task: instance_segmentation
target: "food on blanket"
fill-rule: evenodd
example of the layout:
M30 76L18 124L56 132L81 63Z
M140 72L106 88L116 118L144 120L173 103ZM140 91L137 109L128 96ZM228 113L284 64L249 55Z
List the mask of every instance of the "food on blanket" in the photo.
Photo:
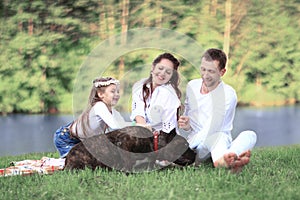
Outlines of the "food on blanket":
M4 176L23 175L29 175L38 173L39 174L51 174L55 172L55 171L62 170L64 166L65 160L65 159L58 158L60 159L46 157L42 157L42 159L40 160L26 160L14 162L11 162L11 166L4 169L0 169L0 176Z

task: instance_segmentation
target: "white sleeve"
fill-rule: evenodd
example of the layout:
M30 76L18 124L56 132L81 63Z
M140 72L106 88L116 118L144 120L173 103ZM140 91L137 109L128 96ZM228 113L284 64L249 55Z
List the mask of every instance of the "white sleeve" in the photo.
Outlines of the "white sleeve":
M154 93L153 92L152 100L154 101L150 102L153 104L151 111L150 110L152 120L153 120L154 125L156 123L162 123L162 131L168 133L177 126L177 110L180 105L180 100L179 100L175 91L171 86L167 87L163 86L163 87L159 88L159 90ZM157 87L156 90L158 89Z
M187 116L188 116L188 114L190 110L190 106L189 99L191 95L191 86L188 84L186 88L186 98L184 103L184 107L185 111L184 109L184 114L182 115Z
M185 130L180 128L178 129L179 135L180 135L186 139L187 139L188 142L190 147L193 148L197 147L201 138L198 137L202 137L200 132L196 132L199 131L197 126L195 126L195 120L191 118L191 114L192 106L196 99L193 93L192 86L189 84L188 83L186 90L186 98L184 104L184 116L188 116L190 119L190 127L192 127L188 130Z
M133 122L135 120L136 116L141 116L145 118L144 104L143 97L142 86L143 88L143 83L144 82L140 81L136 83L135 83L132 90L132 110L130 118Z
M109 128L113 129L117 129L121 128L119 124L114 118L112 114L108 109L106 105L102 102L97 102L94 106L94 114L99 117L106 123Z
M126 127L127 126L131 126L133 125L132 122L129 122L125 121L125 119L123 117L117 110L114 109L112 110L114 119L117 123L120 128Z
M184 111L183 115L187 117L190 110L189 96L190 96L191 89L189 85L189 83L186 88L186 98L184 102ZM190 123L191 128L189 130L185 130L181 128L178 128L178 131L180 135L187 139L188 137L193 131L191 124Z
M233 124L235 113L237 102L237 97L235 91L232 91L230 94L228 91L227 95L229 95L225 104L225 116L224 123L222 129L225 131L231 131L233 127Z

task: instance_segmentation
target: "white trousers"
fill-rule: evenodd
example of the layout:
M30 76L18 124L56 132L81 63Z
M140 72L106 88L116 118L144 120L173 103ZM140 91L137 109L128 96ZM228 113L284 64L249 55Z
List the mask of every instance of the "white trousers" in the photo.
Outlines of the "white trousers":
M195 149L200 160L203 160L211 156L213 161L214 162L220 158L225 154L231 152L236 153L234 154L239 155L245 151L250 150L255 146L257 140L257 136L255 132L253 131L248 130L242 132L232 141L232 136L222 132L214 134L213 136L209 137L204 141L198 145Z

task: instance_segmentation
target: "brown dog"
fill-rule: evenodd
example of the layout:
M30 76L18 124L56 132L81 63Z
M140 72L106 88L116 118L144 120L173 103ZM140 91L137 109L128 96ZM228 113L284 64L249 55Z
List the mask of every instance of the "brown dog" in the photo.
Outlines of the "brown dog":
M88 167L94 170L98 167L118 170L126 172L133 172L157 169L162 168L156 164L156 160L163 161L168 161L183 166L192 164L195 160L195 155L194 151L190 149L186 140L182 137L176 134L175 129L168 133L161 132L158 136L158 140L155 140L152 132L144 127L136 126L131 126L104 134L100 134L86 139L74 146L70 151L66 157L64 169L82 169Z

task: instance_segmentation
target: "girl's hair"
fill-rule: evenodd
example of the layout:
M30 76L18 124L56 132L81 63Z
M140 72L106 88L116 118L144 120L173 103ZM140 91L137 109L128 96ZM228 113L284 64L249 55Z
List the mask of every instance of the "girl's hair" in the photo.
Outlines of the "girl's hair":
M80 116L76 119L72 125L75 124L76 124L75 130L77 131L73 134L77 136L78 136L77 133L80 128L83 133L84 134L90 131L91 131L89 124L89 114L91 109L97 102L102 101L100 97L98 96L98 92L103 93L104 93L107 87L108 86L112 84L118 85L119 83L119 81L111 77L101 77L93 80L93 84L92 88L90 92L88 103L86 110L82 112Z
M179 99L181 98L181 92L179 88L178 89L179 83L179 75L177 70L180 64L180 63L172 54L168 53L162 53L164 54L160 54L153 62L152 65L154 66L159 63L162 59L167 59L171 61L173 63L174 67L173 73L171 78L169 82L166 84L172 84L170 85L174 88ZM145 107L146 109L146 101L149 97L151 95L151 91L153 91L152 84L150 84L151 87L149 91L149 88L147 86L148 83L152 83L152 74L150 74L149 78L144 82L143 87L143 98Z

